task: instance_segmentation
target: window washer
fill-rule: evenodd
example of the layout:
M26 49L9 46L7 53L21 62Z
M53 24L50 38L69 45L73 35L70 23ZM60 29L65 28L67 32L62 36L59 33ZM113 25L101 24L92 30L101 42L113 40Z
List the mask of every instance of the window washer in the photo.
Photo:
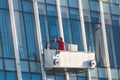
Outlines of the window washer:
M59 40L53 40L58 43L58 48L56 49L61 50L65 50L65 48L64 43L62 38L61 36Z

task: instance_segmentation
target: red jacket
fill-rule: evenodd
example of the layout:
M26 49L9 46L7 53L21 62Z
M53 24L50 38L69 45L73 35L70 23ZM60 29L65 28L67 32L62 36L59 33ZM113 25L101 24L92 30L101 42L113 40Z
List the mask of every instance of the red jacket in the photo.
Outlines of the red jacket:
M58 50L64 50L65 49L64 46L64 42L61 40L56 40L56 41L58 44Z

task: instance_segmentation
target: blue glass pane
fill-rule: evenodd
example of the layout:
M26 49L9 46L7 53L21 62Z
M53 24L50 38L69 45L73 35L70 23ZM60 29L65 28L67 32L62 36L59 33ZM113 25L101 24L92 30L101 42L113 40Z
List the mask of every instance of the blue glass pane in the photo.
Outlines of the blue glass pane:
M0 59L0 70L3 70L3 61L4 60Z
M63 26L64 36L66 47L67 49L67 44L71 43L70 42L70 26L69 28L70 24L70 21L68 20L63 19L62 22L63 20Z
M46 0L46 3L53 4L57 3L56 2L55 0Z
M6 80L18 80L17 77L16 73L14 72L6 72Z
M90 4L91 10L95 11L99 11L99 3L96 1L90 1Z
M8 8L7 0L0 0L0 8Z
M22 80L30 80L30 74L28 73L22 73Z
M23 11L28 12L33 12L33 10L32 3L27 1L22 1L23 9Z
M78 76L78 80L87 80L87 78L79 77Z
M47 42L47 26L46 17L44 16L40 16L40 25L41 29L42 37L43 48L44 48L48 47L46 46Z
M46 75L46 78L49 80L54 80L54 76L52 75Z
M21 59L27 59L27 50L26 41L25 30L23 20L23 14L18 12L15 12L15 19L17 31L18 45L19 54Z
M73 19L79 19L79 11L76 9L74 9L70 8L70 18Z
M111 10L112 14L120 15L119 14L119 5L117 5L111 4Z
M5 80L5 75L3 71L0 71L0 80Z
M100 17L99 13L91 12L91 18L92 22L99 23L100 21Z
M72 7L78 8L78 0L68 0L69 2L69 6Z
M106 31L107 37L108 47L109 51L108 49L109 53L109 58L111 67L115 67L117 65L116 63L116 59L115 55L116 57L115 53L114 44L113 33L112 26L106 26Z
M29 72L29 66L28 61L22 61L20 62L21 64L21 71L28 72Z
M1 45L4 57L6 57L13 58L14 56L14 55L13 52L14 54L13 48L12 39L10 25L10 21L8 11L2 10L0 10L0 31Z
M36 34L35 33L35 29L34 16L31 14L24 14L25 28L26 32L25 30L26 34L27 42L29 57L30 59L34 60L34 57L30 55L32 55L38 53L38 51L36 47L36 42L35 38Z
M13 2L14 10L20 10L21 11L22 10L21 1L22 0L14 0Z
M82 51L83 49L82 38L81 34L81 30L79 21L71 20L71 31L73 44L77 44L78 46L78 50Z
M5 64L5 68L6 70L10 70L15 71L16 69L15 65L16 67L15 62L14 60L10 60L6 59L4 60ZM9 64L9 65L8 66L8 64Z
M50 47L50 48L55 49L57 48L57 43L53 42L52 39L53 41L56 37L58 39L59 38L59 34L57 33L59 33L58 28L58 23L57 18L52 17L48 17L48 27L49 33L50 41L52 41Z
M32 74L32 80L42 80L42 78L40 74Z
M64 76L55 76L55 80L65 80Z
M56 6L51 5L47 5L47 11L48 15L53 16L57 16Z
M41 73L40 72L40 66L39 62L30 62L30 68L31 72Z
M93 34L93 28L90 23L85 23L86 36L87 42L88 51L95 51L94 39Z

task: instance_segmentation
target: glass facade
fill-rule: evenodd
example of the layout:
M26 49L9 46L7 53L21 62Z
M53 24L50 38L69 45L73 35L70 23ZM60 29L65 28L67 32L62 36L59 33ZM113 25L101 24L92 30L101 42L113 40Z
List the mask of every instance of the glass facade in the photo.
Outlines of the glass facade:
M47 42L48 43L50 44L49 48L52 49L57 49L57 43L53 42L54 39L58 39L63 34L62 38L63 36L65 43L66 49L67 51L68 44L77 44L78 46L78 51L85 51L85 47L86 45L88 53L89 52L95 52L95 53L97 64L96 68L90 71L90 76L89 78L88 75L87 71L78 72L76 71L72 72L68 72L69 80L89 80L90 77L92 79L90 80L120 80L120 44L120 0L59 0L59 2L57 5L57 0L0 0L0 80L42 80L45 76L46 80L66 80L66 76L65 71L61 71L57 72L56 70L48 71L44 72L47 73L43 76L44 67L40 65L42 65L41 59L42 57L40 54L45 51L40 52L40 48L39 44L43 47L43 51L46 47ZM35 10L39 11L38 12L38 24L36 23L36 17L35 19L36 14ZM36 29L39 29L36 27L39 27L41 33L39 34L38 34ZM43 43L39 43L38 39L39 37L37 35L41 36L41 42ZM17 45L15 46L14 38L15 39L17 40ZM15 26L15 32L11 30L13 30L13 26ZM84 43L84 39L87 39L85 40L87 44L85 45ZM21 63L17 64L17 59ZM13 14L15 15L11 15L11 12L15 13ZM12 22L11 16L14 18ZM83 35L83 31L85 32L85 36ZM60 27L63 27L61 32ZM81 1L82 5L78 3ZM17 54L15 50L19 51L18 52ZM82 14L80 11L82 8ZM60 16L61 20L60 22L59 16ZM15 25L12 25L14 21ZM60 12L61 16L59 15L58 14ZM82 21L84 25L81 24ZM58 24L61 23L62 26ZM39 24L41 26L37 26ZM33 7L38 6L35 8ZM60 9L57 8L60 7ZM83 14L83 16L80 15ZM13 36L16 35L16 37ZM18 56L15 55L18 54ZM20 67L17 66L20 65ZM18 75L21 74L21 76Z

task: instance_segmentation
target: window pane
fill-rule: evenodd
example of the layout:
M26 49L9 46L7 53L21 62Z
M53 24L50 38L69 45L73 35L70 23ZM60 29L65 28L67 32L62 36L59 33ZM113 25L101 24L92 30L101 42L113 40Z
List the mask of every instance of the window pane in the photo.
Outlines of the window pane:
M3 71L0 71L0 78L1 80L5 80L5 75Z
M29 72L29 66L28 61L22 61L20 62L21 64L21 71L28 72Z
M67 0L60 0L60 5L63 6L67 6L68 3Z
M48 27L50 40L54 40L55 38L58 39L59 37L58 24L57 18L52 17L48 17ZM51 44L50 48L55 49L57 48L57 43L53 42L51 42Z
M78 50L81 51L83 50L83 46L81 33L80 22L79 21L71 20L71 28L72 40L73 44L77 44L78 46Z
M30 80L30 74L28 73L22 73L22 80Z
M3 70L3 61L4 60L0 59L0 70Z
M68 8L64 7L61 7L61 10L62 18L69 18L69 15Z
M40 74L32 74L32 80L42 80L42 78Z
M14 0L13 2L14 10L18 10L22 11L21 0Z
M11 70L15 71L16 68L15 65L16 67L15 62L14 60L6 60L5 58L5 69L7 70ZM9 65L8 66L8 64L9 64Z
M114 4L111 4L111 10L112 14L120 15L119 14L119 6Z
M4 57L13 58L14 56L13 46L11 32L10 25L10 21L8 11L2 10L0 10L0 33L1 41L1 45Z
M6 72L6 80L17 80L17 76L15 72Z
M118 79L118 74L117 69L111 69L112 80L113 79Z
M79 19L79 11L76 9L70 8L70 18L73 19Z
M89 10L89 5L90 7L89 2L88 0L82 0L82 5L84 10L85 9Z
M43 14L46 15L46 9L45 4L40 4L39 2L38 7L39 14Z
M22 6L23 10L23 11L28 12L33 12L33 10L32 3L27 1L22 1L23 8Z
M57 76L59 75L55 76L55 80L65 80L64 76Z
M8 8L7 0L0 0L0 8Z
M78 8L78 0L67 0L69 1L69 5L70 7L74 7Z
M99 77L102 78L107 78L108 76L107 77L107 72L105 68L98 68L99 73Z
M99 11L99 3L96 1L90 1L90 4L91 10L95 11Z
M22 59L26 59L27 57L27 46L25 34L25 30L23 20L23 14L18 12L15 12L15 19L17 31L17 35L18 37L17 36L18 42L18 48L21 60Z
M30 62L30 68L31 72L38 72L39 74L40 70L40 66L39 62Z
M48 31L47 26L47 21L45 16L41 16L39 17L40 19L40 25L41 29L42 37L43 48L44 48L48 47L46 46L47 42L47 35Z
M49 16L57 16L56 6L51 5L47 5L47 12Z
M55 4L56 3L55 0L46 0L47 3L51 4Z
M105 13L110 13L110 7L108 3L103 3L104 14Z

